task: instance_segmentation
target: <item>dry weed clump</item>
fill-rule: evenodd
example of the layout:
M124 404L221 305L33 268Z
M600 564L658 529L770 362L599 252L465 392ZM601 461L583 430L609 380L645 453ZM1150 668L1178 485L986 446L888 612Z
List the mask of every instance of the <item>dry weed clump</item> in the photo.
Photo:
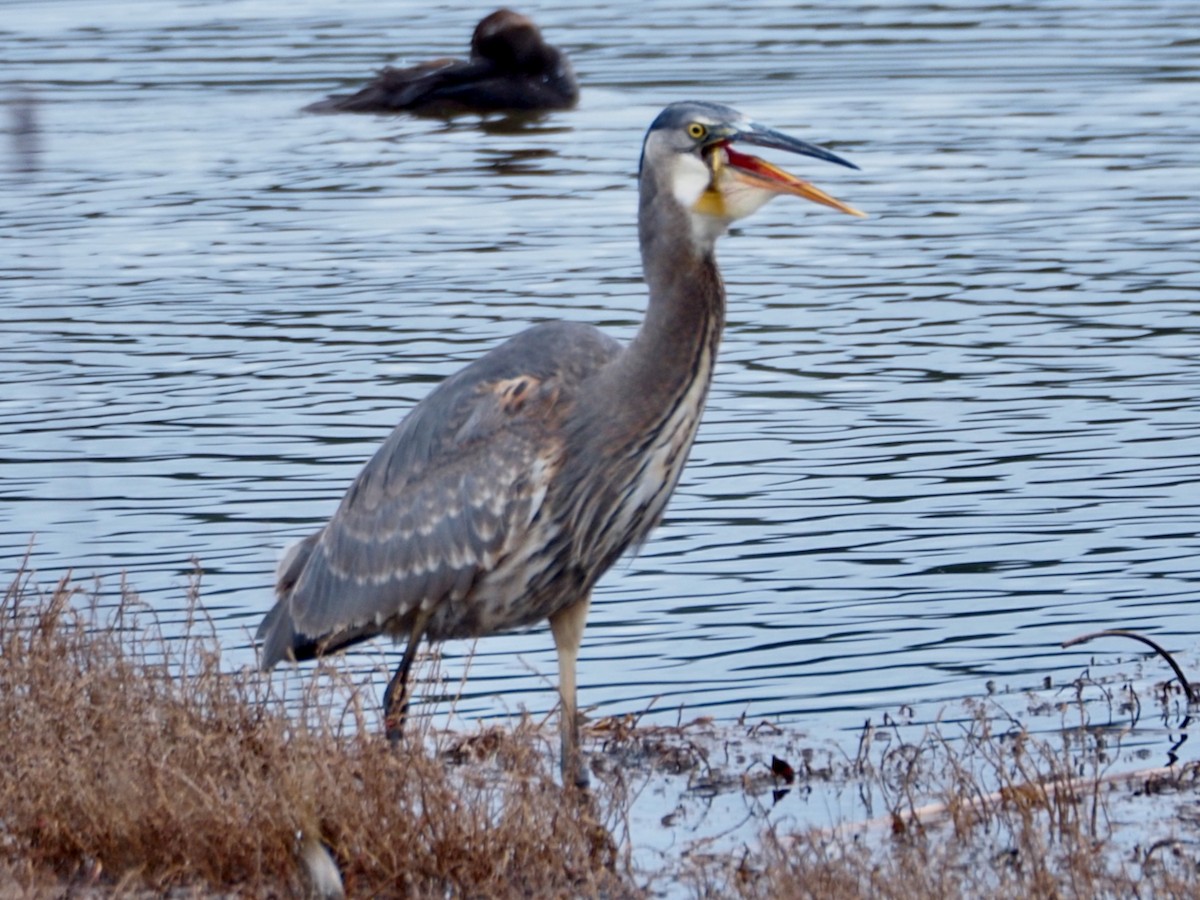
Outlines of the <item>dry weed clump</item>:
M1172 817L1154 795L1180 797L1182 807L1194 807L1199 764L1134 771L1114 771L1103 733L1070 726L1042 738L980 703L951 740L939 726L928 728L917 741L907 741L894 725L885 736L866 728L857 758L846 763L867 805L881 804L884 814L867 821L787 833L767 827L759 845L734 858L698 857L690 874L697 896L734 896L750 898L883 898L889 900L966 897L1100 898L1200 896L1200 856L1195 826Z
M294 896L308 889L298 858L302 846L320 837L336 859L348 894L362 896L487 896L624 895L630 891L594 802L557 788L537 742L508 742L499 763L454 766L437 757L418 736L398 749L389 746L366 720L353 687L336 683L308 693L309 709L289 709L256 671L223 672L213 629L197 618L198 577L192 585L189 617L179 637L166 638L153 615L128 590L118 607L107 610L66 578L43 593L23 571L5 592L0 614L0 876L32 896L92 891L98 894L235 893L239 896ZM315 707L330 708L329 692L340 692L350 723L336 728Z
M921 728L892 721L864 730L857 755L821 757L774 726L723 726L706 719L669 729L624 716L601 720L588 729L597 777L591 796L556 786L547 735L528 720L459 737L416 731L398 748L378 735L374 694L337 677L335 666L301 678L302 696L287 700L257 671L223 671L214 628L200 613L198 575L192 580L185 619L168 634L128 588L111 608L66 578L45 592L21 571L0 602L0 897L298 896L313 890L305 860L333 857L349 896L589 897L916 898L1200 896L1200 829L1194 764L1133 773L1113 770L1115 744L1138 723L1091 727L1082 700L1060 704L1062 721L1036 735L1005 711L980 703L958 722ZM678 853L637 870L634 803L673 792L685 806L741 794L761 824L731 842L674 832ZM854 792L867 812L866 821L787 829L765 813L813 786ZM675 829L670 811L660 827Z

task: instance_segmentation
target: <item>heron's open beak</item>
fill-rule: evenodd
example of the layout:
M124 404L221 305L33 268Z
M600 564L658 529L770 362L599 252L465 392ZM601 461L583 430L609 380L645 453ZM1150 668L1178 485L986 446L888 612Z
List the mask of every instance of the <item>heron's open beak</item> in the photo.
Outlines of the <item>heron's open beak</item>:
M833 197L811 183L797 177L755 156L741 153L726 145L719 152L724 154L723 169L738 181L752 187L777 193L795 195L854 216L864 217L868 214ZM714 171L718 164L714 158Z
M867 214L831 196L814 185L787 172L762 159L733 149L732 142L742 142L775 148L828 161L851 168L856 166L827 150L762 126L750 125L708 148L707 156L713 175L710 203L732 219L740 218L759 207L773 196L780 194L792 194L854 216L863 217Z

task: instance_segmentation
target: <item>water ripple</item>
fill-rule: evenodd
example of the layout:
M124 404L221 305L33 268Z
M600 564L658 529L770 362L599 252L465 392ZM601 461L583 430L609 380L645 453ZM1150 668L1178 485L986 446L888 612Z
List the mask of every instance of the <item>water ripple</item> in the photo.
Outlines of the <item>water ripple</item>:
M180 607L193 554L205 567L205 594L234 661L249 661L248 636L269 604L272 567L282 547L328 517L354 473L394 423L441 378L527 324L555 316L594 323L628 339L644 308L634 236L636 151L645 125L666 101L690 95L726 101L850 155L864 171L811 173L874 217L859 223L779 201L721 246L731 305L723 354L699 442L664 525L638 557L618 566L600 585L580 667L584 702L603 712L774 716L829 735L895 706L982 694L989 679L1018 688L1081 668L1093 651L1060 652L1058 640L1111 624L1141 629L1185 650L1197 630L1198 396L1200 99L1190 3L761 5L736 16L690 3L539 10L542 27L571 51L586 89L581 109L524 126L298 114L305 102L356 83L381 64L462 50L471 24L450 9L423 7L399 22L375 5L247 1L101 7L75 0L5 5L6 77L34 97L41 131L36 167L0 165L5 190L0 358L0 543L12 569L35 533L34 562L48 581L67 568L103 575L110 594L122 573L170 618ZM542 630L445 648L452 680L471 662L461 714L552 706L553 650ZM345 663L375 677L395 659L391 648L372 646Z

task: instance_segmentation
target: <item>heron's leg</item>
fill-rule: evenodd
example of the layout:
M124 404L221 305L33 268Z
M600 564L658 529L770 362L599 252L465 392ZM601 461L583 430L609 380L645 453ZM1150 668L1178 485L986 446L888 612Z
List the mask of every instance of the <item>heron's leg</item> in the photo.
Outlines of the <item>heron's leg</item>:
M405 649L399 666L385 689L383 703L385 722L385 732L388 740L394 744L398 742L402 735L408 708L409 694L407 682L409 673L416 656L430 613L424 610L418 610L414 618Z
M587 771L584 766L580 750L580 731L577 710L576 687L576 665L590 604L590 592L579 601L554 613L549 619L556 646L559 668L561 754L560 763L564 785L572 783L579 787L587 787L589 780Z

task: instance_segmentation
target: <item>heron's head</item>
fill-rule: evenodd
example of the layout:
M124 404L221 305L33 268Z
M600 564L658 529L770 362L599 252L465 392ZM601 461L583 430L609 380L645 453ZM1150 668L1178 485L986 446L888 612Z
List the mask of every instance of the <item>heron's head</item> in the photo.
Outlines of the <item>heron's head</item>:
M640 170L644 178L648 172L668 188L676 200L693 214L693 222L705 233L714 237L724 232L732 222L750 215L775 196L789 193L861 218L866 214L838 200L808 182L740 149L745 144L767 147L816 158L851 168L858 167L829 151L754 122L730 107L706 102L689 101L671 104L658 116L646 134Z

